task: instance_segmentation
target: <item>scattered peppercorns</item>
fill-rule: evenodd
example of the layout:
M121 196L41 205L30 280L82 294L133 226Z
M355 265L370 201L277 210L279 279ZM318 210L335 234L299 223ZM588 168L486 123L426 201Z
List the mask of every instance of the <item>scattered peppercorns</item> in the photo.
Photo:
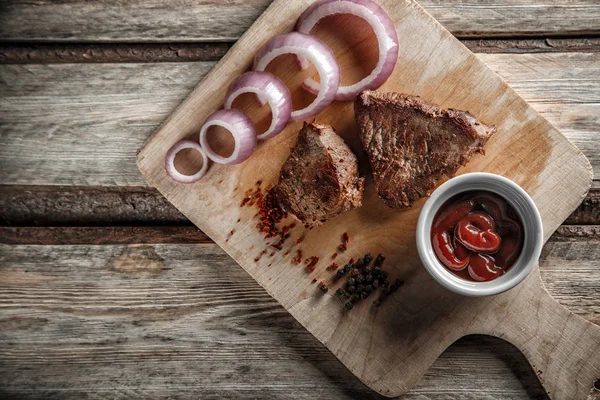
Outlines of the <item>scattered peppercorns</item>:
M336 271L336 278L340 279L347 275L349 275L344 287L336 290L336 295L348 300L343 306L348 310L352 309L357 302L367 299L372 293L379 292L378 298L373 301L374 307L379 307L387 296L398 291L404 282L399 279L395 279L393 284L390 285L388 273L381 268L386 258L383 254L379 253L375 259L371 253L366 253L363 257L359 257L357 261L352 259L345 265ZM370 265L373 260L376 262Z
M327 293L329 289L328 288L324 283L322 280L319 284L319 288L323 293Z
M348 273L350 273L353 267L352 268L352 264L346 264L344 267L345 274Z
M383 254L380 253L376 258L374 264L376 267L381 266L386 258Z

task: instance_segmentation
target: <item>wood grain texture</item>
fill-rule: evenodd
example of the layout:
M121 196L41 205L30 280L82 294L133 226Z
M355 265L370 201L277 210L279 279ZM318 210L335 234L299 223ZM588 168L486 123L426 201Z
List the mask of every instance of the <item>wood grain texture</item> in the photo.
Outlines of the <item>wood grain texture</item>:
M186 2L151 0L142 3L132 0L111 1L107 0L76 0L60 2L48 0L40 0L33 2L22 0L4 0L0 5L0 40L11 41L75 41L128 42L187 41L212 41L235 40L243 33L271 2L271 0L206 0L199 2ZM567 35L600 32L600 6L595 0L571 0L567 3L560 0L548 0L541 4L533 0L505 0L499 3L486 0L422 0L421 5L454 34L460 37L493 36L517 36L547 34Z
M215 63L209 62L194 63L10 65L0 65L0 167L4 173L0 175L0 184L47 185L148 185L135 165L133 154L166 117L205 75ZM479 54L480 58L508 81L535 109L556 126L583 151L593 164L595 175L600 177L600 59L600 53L556 53L552 54Z
M414 229L422 201L409 211L398 213L384 207L368 184L363 207L343 215L310 232L293 231L291 236L302 235L305 254L324 257L336 248L342 232L350 227L359 229L349 232L357 252L385 253L393 275L399 275L407 283L387 306L375 311L364 302L347 314L341 311L339 302L329 295L322 296L309 279L325 280L335 290L337 286L321 266L306 279L301 278L303 272L289 267L280 253L269 259L255 258L248 248L264 246L262 235L255 230L256 221L240 207L232 187L246 188L259 179L273 184L299 129L299 123L291 123L283 133L259 146L251 158L236 167L213 166L201 184L184 187L173 182L164 172L164 151L178 140L197 131L207 115L221 106L227 84L251 64L251 55L272 36L289 30L306 4L275 1L142 148L138 155L138 165L148 180L179 209L226 251L271 295L369 387L386 396L397 396L411 389L446 347L468 333L500 334L508 337L544 375L541 382L553 399L584 398L600 371L600 329L566 310L551 298L544 289L537 269L515 290L489 298L465 298L442 289L421 267L414 245ZM512 179L530 192L542 215L545 240L581 202L592 181L591 166L585 157L482 62L413 2L390 1L379 2L396 23L401 49L397 68L382 88L420 95L443 106L469 110L486 123L496 125L499 133L487 144L486 157L473 160L462 172L483 171L499 173ZM356 147L356 137L351 104L335 103L319 115L319 122L332 124L343 137ZM329 43L346 74L351 66L361 66L359 52L350 42L336 41L340 33L327 30L315 33ZM280 63L273 67L274 73L297 77L297 73ZM343 27L347 37L356 37L355 25L349 23ZM522 303L538 306L539 313L522 310ZM359 37L360 43L368 50L368 37ZM233 236L226 236L231 226L238 232ZM536 335L537 329L544 329L544 335Z
M171 245L38 246L0 246L0 388L5 397L57 399L90 397L101 398L199 398L278 399L291 398L380 399L356 378L322 345L303 328L215 244ZM501 339L483 336L470 336L455 343L436 360L419 384L402 398L410 400L483 399L518 400L546 398L534 372L515 348ZM600 283L596 261L600 255L600 241L585 238L569 242L549 240L544 250L539 271L551 294L572 311L600 325ZM584 259L574 256L582 253L590 255Z

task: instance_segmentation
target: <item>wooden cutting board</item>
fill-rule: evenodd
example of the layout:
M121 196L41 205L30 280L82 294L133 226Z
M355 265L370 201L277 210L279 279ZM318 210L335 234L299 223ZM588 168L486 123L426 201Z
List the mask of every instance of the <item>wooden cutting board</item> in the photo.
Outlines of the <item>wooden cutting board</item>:
M260 144L251 158L238 166L212 165L207 176L193 185L176 184L166 175L163 164L166 151L181 138L196 139L205 117L222 106L226 88L238 75L250 67L255 52L274 35L291 31L299 15L312 1L276 0L139 151L138 165L150 183L242 266L256 281L367 385L384 396L398 396L413 387L432 363L451 344L462 336L475 333L495 335L510 341L524 353L552 399L584 399L600 374L600 328L567 311L547 294L537 268L522 284L505 294L487 298L465 298L443 289L429 277L418 259L414 235L421 202L405 213L389 209L378 199L370 180L367 184L363 207L326 223L323 227L306 232L297 226L285 248L296 249L295 238L305 237L299 246L305 255L321 257L314 273L291 263L292 253L286 257L283 250L255 259L267 245L256 227L255 209L239 207L245 190L252 188L257 180L273 184L303 122L292 123L281 135ZM504 175L521 185L533 198L541 212L546 240L583 199L592 181L591 167L584 155L414 1L378 0L396 23L400 41L400 56L394 73L381 89L416 94L446 107L468 110L488 124L495 124L499 132L487 144L485 156L478 156L458 172L486 171ZM347 313L333 293L338 286L327 267L344 231L350 235L349 249L335 260L341 265L366 252L387 254L386 268L392 276L403 278L407 283L378 309L371 307L372 299L360 303ZM334 49L343 71L343 82L352 82L367 74L377 58L375 40L367 26L355 17L335 17L314 32ZM336 102L315 118L317 122L331 124L356 151L365 174L367 164L357 139L352 102ZM293 91L295 108L312 100L298 85L308 73L299 73L290 55L274 61L269 69L284 79ZM269 120L268 110L258 108L249 97L238 104L263 128ZM312 281L315 277L331 286L324 296Z

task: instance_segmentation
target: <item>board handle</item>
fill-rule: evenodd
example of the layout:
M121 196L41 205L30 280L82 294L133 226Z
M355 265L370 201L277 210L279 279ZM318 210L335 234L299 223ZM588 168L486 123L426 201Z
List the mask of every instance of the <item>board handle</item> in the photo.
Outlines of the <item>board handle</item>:
M529 279L522 288L517 288L518 295L512 298L504 316L494 331L517 347L525 355L546 391L552 400L600 399L600 392L594 391L593 387L596 380L600 378L600 327L576 315L552 298L544 288L538 273L538 279Z

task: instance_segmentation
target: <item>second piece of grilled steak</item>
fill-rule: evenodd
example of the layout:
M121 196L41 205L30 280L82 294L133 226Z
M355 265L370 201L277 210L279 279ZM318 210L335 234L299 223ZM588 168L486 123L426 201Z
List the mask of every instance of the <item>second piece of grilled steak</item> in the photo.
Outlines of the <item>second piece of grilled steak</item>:
M412 203L428 194L442 176L453 176L459 167L467 163L475 153L483 153L483 146L495 132L495 128L482 124L469 112L451 109L444 109L419 97L395 93L383 93L372 91L364 91L355 98L355 114L362 145L368 157L376 189L383 202L390 207L399 209L411 207Z
M278 184L274 188L276 198L283 210L292 214L307 227L322 225L325 221L352 209L361 206L364 183L364 178L359 178L357 158L341 137L337 135L330 126L305 123L298 136L297 142L290 155L282 167Z

